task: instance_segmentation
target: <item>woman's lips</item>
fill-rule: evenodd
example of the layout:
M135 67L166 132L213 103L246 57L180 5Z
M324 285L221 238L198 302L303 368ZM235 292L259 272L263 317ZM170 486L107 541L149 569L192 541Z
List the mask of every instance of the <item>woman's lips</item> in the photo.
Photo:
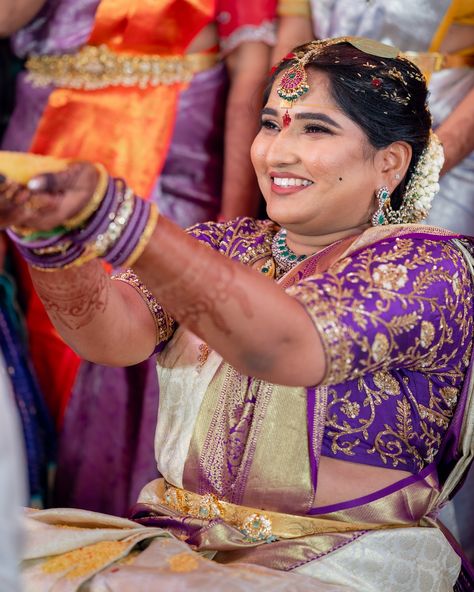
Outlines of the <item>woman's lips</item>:
M314 183L310 180L298 177L288 176L289 177L281 176L271 176L271 187L272 191L280 195L285 195L295 193L307 188Z

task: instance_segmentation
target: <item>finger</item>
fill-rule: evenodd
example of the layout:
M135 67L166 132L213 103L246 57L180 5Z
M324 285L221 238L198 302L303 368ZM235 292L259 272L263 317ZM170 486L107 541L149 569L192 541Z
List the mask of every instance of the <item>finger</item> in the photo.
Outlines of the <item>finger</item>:
M0 185L0 209L3 211L7 211L15 208L28 200L31 194L23 185L11 182L5 182Z
M74 188L78 177L84 168L85 167L92 166L87 163L72 163L63 171L55 173L44 173L33 178L28 182L27 187L32 191L53 194L63 193Z
M33 178L28 181L27 186L29 190L36 192L41 192L53 194L61 191L61 184L57 174L51 173L46 173L39 176Z

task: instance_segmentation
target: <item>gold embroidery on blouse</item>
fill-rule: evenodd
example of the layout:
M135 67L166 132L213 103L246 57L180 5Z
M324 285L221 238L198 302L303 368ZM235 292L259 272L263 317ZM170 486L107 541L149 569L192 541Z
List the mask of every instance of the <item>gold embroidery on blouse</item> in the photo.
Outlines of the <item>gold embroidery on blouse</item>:
M348 258L331 267L317 286L303 282L287 290L304 304L314 319L323 341L328 362L327 376L324 383L331 385L357 379L357 389L350 385L343 391L330 387L325 434L330 440L332 454L342 453L350 457L364 448L370 454L377 455L383 463L393 467L407 465L409 458L419 470L434 459L441 445L443 435L451 420L470 358L472 346L472 297L471 278L456 247L449 243L438 244L435 254L430 249L435 241L420 242L409 239L398 239L390 251L381 254L370 248L359 254L355 263ZM424 377L427 396L419 402L408 378L386 368L389 363L393 367L419 371ZM381 403L395 396L395 409L375 434L371 431L378 415L385 413ZM403 351L398 350L397 337L408 331L412 332L412 344ZM428 291L434 283L443 283L447 286L441 296L431 296ZM445 265L447 260L453 262L458 270L451 276ZM399 305L397 315L385 314L395 302ZM409 286L409 273L417 272ZM430 320L426 320L426 313L433 313ZM405 288L405 294L399 293L401 287ZM349 314L351 323L344 322ZM464 356L457 362L461 350Z
M388 363L421 370L425 372L442 370L451 364L459 349L452 341L452 323L456 323L463 333L462 347L472 330L470 311L472 292L466 288L471 282L464 265L457 273L455 284L457 290L445 290L444 298L426 296L433 283L452 285L453 278L443 265L448 258L458 266L463 261L457 249L451 244L428 240L421 242L397 237L389 250L381 254L376 248L368 247L358 255L355 262L349 258L333 266L321 276L325 280L313 285L310 279L288 289L288 293L298 298L310 313L323 341L327 362L327 371L323 384L336 384L382 368ZM420 324L420 335L414 338L412 346L406 351L399 351L397 343L399 336L416 328ZM423 323L426 312L439 319L439 338L433 345L434 329L430 321ZM384 315L394 304L398 304L401 312L397 315ZM363 353L354 367L354 344ZM374 327L379 328L371 343L366 330ZM408 272L416 272L411 288L407 290ZM442 344L453 344L450 352L439 353ZM344 317L349 315L354 324L344 323ZM434 244L438 246L436 254L429 250ZM461 305L465 315L457 314ZM400 292L400 287L405 287L405 292ZM341 268L347 269L341 274Z
M405 265L397 265L389 263L390 264L381 264L375 269L372 275L375 285L388 290L395 290L404 287L408 280L407 269Z
M432 343L435 336L435 328L433 324L429 321L421 321L421 328L420 341L423 348L429 348Z
M413 427L410 404L404 395L401 400L397 401L397 410L395 420L395 426L390 426L385 423L385 430L379 432L376 437L374 442L374 446L367 451L370 454L377 452L386 465L389 458L392 462L392 466L396 468L399 464L407 464L407 460L401 456L407 453L416 461L420 468L423 467L420 455L417 449L411 442L416 442L416 434Z
M248 219L243 218L235 228L235 231L225 252L228 257L233 258L237 256L241 263L251 265L263 257L268 257L271 253L271 246L273 238L279 227L274 223L270 221L253 221L253 226L248 236L244 236L241 229L248 223ZM255 244L259 238L263 239L260 244ZM238 253L242 250L242 254Z

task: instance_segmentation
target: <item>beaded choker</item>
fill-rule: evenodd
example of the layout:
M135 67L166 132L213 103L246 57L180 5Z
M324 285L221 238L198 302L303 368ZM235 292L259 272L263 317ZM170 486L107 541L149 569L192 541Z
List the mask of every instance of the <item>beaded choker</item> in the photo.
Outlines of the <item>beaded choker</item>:
M307 255L301 255L299 256L289 249L286 239L287 233L286 229L282 228L275 235L272 242L272 254L274 259L277 264L284 272L288 271L298 263L306 259Z

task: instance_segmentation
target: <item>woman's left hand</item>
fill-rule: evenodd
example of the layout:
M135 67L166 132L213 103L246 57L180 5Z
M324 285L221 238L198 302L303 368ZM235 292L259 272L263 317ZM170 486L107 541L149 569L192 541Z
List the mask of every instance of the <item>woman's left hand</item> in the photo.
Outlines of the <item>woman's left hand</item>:
M26 186L7 179L0 173L0 228L11 226L25 227L45 231L50 230L60 225L83 209L92 196L97 185L99 174L95 166L87 162L76 162L69 165L66 170L55 173L47 173L37 176L30 180Z

